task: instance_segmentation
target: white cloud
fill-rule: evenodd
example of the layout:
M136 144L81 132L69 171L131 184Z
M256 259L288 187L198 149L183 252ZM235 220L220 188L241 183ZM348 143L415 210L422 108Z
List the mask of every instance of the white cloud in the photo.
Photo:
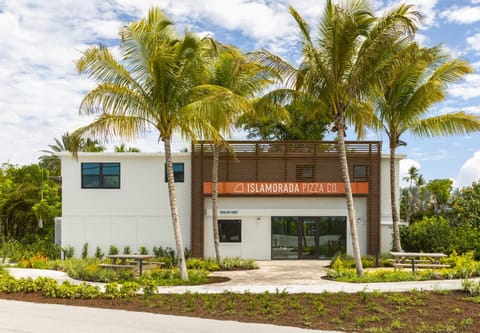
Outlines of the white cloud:
M444 18L451 22L462 24L469 24L474 23L480 21L480 6L473 6L475 7L470 6L460 7L455 6L451 8L440 13L440 18Z
M480 97L480 74L470 74L464 77L466 78L460 83L452 85L449 89L448 92L454 97L462 98L464 100Z
M480 180L480 151L476 151L471 158L466 161L462 166L456 179L455 180L454 185L456 188L460 188L471 185L472 182Z
M477 33L477 34L469 36L466 40L468 45L470 46L470 48L476 51L480 51L480 33Z

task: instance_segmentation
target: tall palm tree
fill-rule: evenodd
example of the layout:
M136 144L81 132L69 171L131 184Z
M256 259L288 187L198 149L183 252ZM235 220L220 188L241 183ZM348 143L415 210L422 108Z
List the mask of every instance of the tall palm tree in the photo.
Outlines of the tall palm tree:
M419 172L418 168L412 166L408 169L407 176L403 177L403 180L409 182L409 188L405 192L405 199L406 206L405 204L406 214L406 222L410 224L410 217L412 210L412 205L413 201L410 199L413 199L413 184L417 188L425 184L425 180L423 176Z
M213 95L227 97L231 94L223 88L206 85L199 87L204 81L209 58L215 51L210 37L201 39L187 30L182 37L177 34L171 21L159 8L152 8L144 19L130 24L121 30L121 42L120 47L121 61L117 61L109 50L103 46L88 48L77 63L79 72L88 76L96 81L98 85L85 96L80 106L80 112L84 114L100 113L92 123L79 129L74 133L77 138L88 135L106 140L116 137L130 140L142 134L149 128L157 130L164 145L169 196L171 215L181 276L184 281L188 279L182 236L177 207L173 169L171 143L174 131L188 138L195 138L198 129L208 125L203 112L215 105Z
M400 43L400 49L395 56L395 65L386 71L382 79L382 85L376 96L376 115L388 137L390 150L390 175L392 218L394 235L393 246L394 250L402 251L399 228L399 219L396 200L397 183L395 165L396 148L401 144L405 144L401 140L401 135L408 131L413 135L420 138L441 135L452 135L469 133L480 130L480 117L460 111L434 116L429 115L432 106L444 100L448 84L459 80L472 70L466 61L459 59L451 59L439 46L432 48L421 48L415 43L404 45ZM409 181L418 180L418 175L412 174Z
M229 145L224 139L230 135L230 130L237 125L239 118L244 115L252 116L257 114L254 110L253 104L255 100L263 90L273 83L273 79L276 78L275 73L270 69L262 65L252 57L245 55L237 48L229 45L218 45L219 53L211 62L207 84L223 87L232 93L233 101L222 97L211 109L212 113L207 115L210 127L204 127L202 135L212 141L213 162L212 167L212 219L214 244L216 259L219 265L222 261L218 224L218 178L219 158L221 149L230 150Z
M309 25L294 8L290 6L290 13L298 24L303 56L299 69L294 73L289 72L289 68L282 63L278 64L274 57L266 56L266 61L283 69L296 91L309 95L317 99L332 116L334 125L333 129L337 134L337 143L342 174L345 185L348 217L352 242L352 248L358 275L363 275L363 271L357 230L355 213L346 152L345 135L347 123L353 124L358 136L364 135L364 128L372 118L373 108L370 103L375 87L378 83L377 75L389 54L390 47L399 39L410 38L412 33L417 29L417 22L422 16L410 6L400 5L379 18L375 17L368 1L364 0L347 1L343 6L334 4L331 0L327 0L323 17L320 22L314 38L312 38ZM286 95L285 90L279 95Z

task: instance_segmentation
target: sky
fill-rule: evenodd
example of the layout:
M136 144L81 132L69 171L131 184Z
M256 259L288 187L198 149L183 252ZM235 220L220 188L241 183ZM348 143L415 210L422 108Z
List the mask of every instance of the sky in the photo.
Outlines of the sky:
M180 33L186 28L202 35L210 35L221 42L235 45L246 52L264 48L277 54L296 66L301 59L297 28L287 9L291 4L314 28L322 16L325 0L225 0L221 1L207 0L0 0L0 163L25 164L36 163L43 150L64 134L91 122L93 118L79 115L78 108L85 93L95 86L93 82L77 73L75 63L89 46L103 44L118 50L120 27L145 16L149 8L156 6L164 10L175 23ZM447 99L430 110L431 115L461 110L480 115L480 0L413 0L404 2L413 4L425 17L415 39L423 45L429 47L441 44L454 57L466 59L475 71L459 82L449 86ZM397 151L407 156L401 163L401 178L410 166L416 166L427 181L440 178L453 179L456 188L466 186L480 179L480 134L420 139L406 135L401 138L408 144ZM162 150L157 137L152 133L126 145L138 147L145 152ZM378 14L401 2L372 0L372 5ZM368 133L367 140L384 140L383 151L388 153L388 144L382 133ZM187 143L178 140L173 144L176 150L188 147ZM242 133L237 133L234 139L242 139ZM110 149L120 141L106 145ZM351 134L347 139L355 139Z

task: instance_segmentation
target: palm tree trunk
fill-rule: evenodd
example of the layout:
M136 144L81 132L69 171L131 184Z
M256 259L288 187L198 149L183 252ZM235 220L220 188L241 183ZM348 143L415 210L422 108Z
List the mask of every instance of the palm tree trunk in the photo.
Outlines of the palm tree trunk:
M363 267L361 257L357 228L352 192L349 174L345 143L344 123L342 120L338 121L337 119L336 124L338 139L338 146L341 169L343 178L345 185L346 199L347 205L348 219L350 230L352 242L352 247L356 270L358 276L363 276Z
M216 144L212 144L213 155L212 176L212 215L213 235L215 251L217 263L220 265L222 263L222 259L220 249L220 245L218 223L218 179L219 157L219 153L220 147Z
M401 246L399 226L399 218L398 214L396 196L397 184L396 177L395 158L396 150L395 146L391 144L390 147L390 180L391 202L392 215L393 235L394 236L393 243L393 251L403 251Z
M184 247L181 232L181 228L178 213L176 197L176 190L174 182L174 178L172 157L171 146L171 142L170 138L164 138L164 143L166 164L166 168L168 185L171 214L171 215L178 259L178 264L180 271L180 276L182 280L188 280L188 275L184 251Z

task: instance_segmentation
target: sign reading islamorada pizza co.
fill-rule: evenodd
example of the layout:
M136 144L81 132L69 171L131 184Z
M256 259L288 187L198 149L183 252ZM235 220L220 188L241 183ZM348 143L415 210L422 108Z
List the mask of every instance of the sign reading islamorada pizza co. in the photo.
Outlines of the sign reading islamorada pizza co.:
M319 195L340 194L345 194L345 184L342 182L218 182L218 194L225 194L252 195L302 195L315 194ZM368 182L353 182L351 185L353 194L368 194ZM203 187L204 194L212 194L212 182L204 182Z

